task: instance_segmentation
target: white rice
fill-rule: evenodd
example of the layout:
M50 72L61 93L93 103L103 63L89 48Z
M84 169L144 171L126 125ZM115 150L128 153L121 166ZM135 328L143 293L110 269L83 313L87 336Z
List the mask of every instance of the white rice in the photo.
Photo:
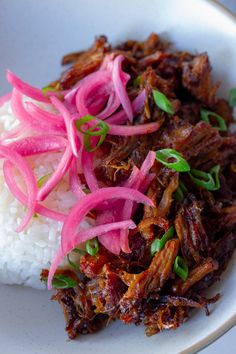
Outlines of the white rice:
M2 169L2 162L0 159L0 282L8 284L16 284L30 286L36 288L45 288L45 285L40 282L40 275L42 268L49 268L52 259L59 245L62 224L41 216L34 217L30 225L24 232L18 233L15 230L20 223L25 213L25 208L12 195L9 191L4 181ZM68 175L60 183L56 189L51 193L44 205L56 210L66 213L74 204L77 200L69 189L68 182ZM42 154L28 160L33 169L37 179L53 171L56 167L62 153L53 153L49 155ZM17 124L17 119L13 116L10 105L11 104L7 103L0 109L0 134L5 131L9 130ZM84 221L84 227L89 227L88 223Z

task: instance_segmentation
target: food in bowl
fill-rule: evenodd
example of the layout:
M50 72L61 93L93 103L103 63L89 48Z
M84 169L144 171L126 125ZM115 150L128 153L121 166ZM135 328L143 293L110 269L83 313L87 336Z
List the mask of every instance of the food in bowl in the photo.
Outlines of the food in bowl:
M57 230L49 256L36 264L42 267L41 280L47 283L48 289L56 288L53 298L59 302L65 315L67 335L72 339L78 335L93 332L111 320L118 319L125 323L144 324L148 337L164 329L177 328L187 319L191 308L204 309L209 314L208 305L217 301L220 294L208 299L204 291L214 283L225 269L236 245L235 214L236 135L229 129L233 124L232 108L236 103L236 89L230 91L230 103L216 96L219 83L212 83L210 62L207 53L174 52L154 33L144 42L130 40L113 48L104 36L99 37L90 50L68 55L63 58L63 64L72 64L58 80L41 90L27 84L10 72L6 75L13 88L12 93L4 98L5 103L2 109L12 109L15 118L3 119L4 128L0 153L3 159L2 175L3 193L17 205L16 222L9 225L4 213L1 224L7 224L6 235L2 234L1 240L11 235L7 248L11 252L12 244L22 241L33 249L35 244L42 248L49 249L51 229ZM13 267L13 273L21 276L21 282L28 284L23 275L32 271ZM42 227L48 235L43 246L37 239ZM12 258L8 258L0 273L7 271ZM31 229L38 223L38 233L34 234ZM17 226L18 235L13 230L12 226Z

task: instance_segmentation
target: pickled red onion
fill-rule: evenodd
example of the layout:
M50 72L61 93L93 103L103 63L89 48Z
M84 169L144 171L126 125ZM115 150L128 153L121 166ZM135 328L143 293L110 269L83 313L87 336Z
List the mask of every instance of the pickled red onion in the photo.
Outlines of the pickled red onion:
M127 126L126 125L122 126L123 125L108 124L109 129L108 133L109 135L128 136L140 135L149 134L154 132L158 130L161 126L162 122L154 122L150 123L137 125Z
M60 181L67 171L68 170L72 160L73 155L72 154L71 147L68 145L66 148L62 158L59 163L57 168L53 174L40 189L37 194L37 201L43 201L52 190Z
M81 186L81 182L78 176L77 165L77 161L74 156L73 158L70 166L69 175L69 180L71 189L74 194L79 198L85 196L85 192L83 191Z
M62 229L61 240L62 250L66 249L66 243L74 239L78 226L89 211L94 208L101 203L106 200L115 199L127 199L132 200L138 203L143 203L150 206L154 205L152 201L147 197L143 194L138 191L134 190L130 188L120 187L109 187L105 188L102 188L80 199L75 205L70 212L64 224Z
M103 233L107 233L114 230L126 228L132 229L136 227L136 226L132 220L128 220L124 221L105 224L96 226L86 230L79 232L76 236L73 243L69 244L64 253L62 251L60 247L59 249L54 257L49 271L47 284L48 290L51 290L52 286L52 280L57 268L60 264L63 258L72 251L75 247L76 246L88 240L93 238L93 237L102 235Z
M48 98L47 98L43 95L42 90L34 87L23 81L9 70L7 70L7 72L6 76L9 83L20 92L25 95L35 100L48 103Z
M57 97L53 96L49 98L55 107L61 114L64 119L65 124L68 137L68 141L70 142L72 153L73 151L74 156L78 157L78 150L81 144L80 143L78 137L77 137L75 128L73 122L72 117L70 113L65 106Z
M53 124L57 126L57 127L61 127L65 132L65 125L63 117L60 115L52 113L42 109L38 106L32 102L26 102L26 109L29 113L32 116L38 120L44 121L51 125Z
M20 189L17 185L17 184L13 176L14 176L13 171L13 166L11 162L7 160L7 161L4 162L3 166L3 170L5 181L10 191L15 197L18 200L25 206L27 206L27 197ZM67 216L68 215L53 210L46 207L37 203L36 202L35 211L35 212L41 215L60 222L64 222Z
M33 129L37 131L45 132L45 131L56 134L61 134L61 128L48 126L48 124L42 121L36 120L26 111L26 107L24 106L23 95L18 90L14 89L13 90L12 92L11 105L13 113L25 126Z
M28 211L26 214L19 227L17 227L17 232L21 232L25 228L27 227L35 211L36 201L37 188L37 184L36 179L27 163L23 157L18 153L10 148L5 146L0 146L0 158L6 159L16 166L21 174L26 185L27 191L27 201L26 205L28 209Z
M7 145L10 148L14 150L22 156L30 156L39 154L52 151L57 151L65 148L68 144L66 139L60 136L50 135L37 135L39 136L26 137L16 141Z
M133 112L130 100L126 91L126 84L129 80L130 76L122 71L122 69L121 65L124 58L121 54L115 58L114 63L112 74L113 83L114 85L115 91L120 100L121 104L129 119L132 123L133 117Z
M94 154L86 152L84 149L82 152L82 157L81 162L83 167L83 171L87 185L91 191L95 191L99 188L98 186L98 182L95 175L94 171L93 162Z
M6 102L10 101L12 95L11 91L10 93L4 95L0 97L0 109Z
M139 114L143 108L146 95L144 89L131 103L134 114L135 115ZM125 111L123 110L122 110L119 112L114 114L108 118L106 119L106 123L115 124L121 124L125 123L128 119L128 117Z

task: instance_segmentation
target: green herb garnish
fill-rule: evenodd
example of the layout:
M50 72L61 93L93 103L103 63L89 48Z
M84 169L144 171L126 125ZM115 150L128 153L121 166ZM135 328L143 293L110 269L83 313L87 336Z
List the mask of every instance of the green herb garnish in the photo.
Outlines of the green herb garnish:
M103 121L96 118L96 117L89 115L87 115L77 120L75 123L77 130L83 134L84 134L84 144L86 151L91 152L92 152L98 149L104 141L109 130L109 126ZM83 125L93 120L98 121L98 123L86 129L82 129ZM95 147L92 146L91 136L92 137L99 137L99 141L97 142Z
M82 249L76 248L75 249L74 247L73 252L77 253L81 255L85 255L86 253L86 251Z
M236 107L236 86L234 89L233 87L230 91L229 96L229 105L233 108L235 105Z
M215 165L209 172L209 173L199 170L195 169L190 169L192 170L188 173L192 181L197 185L210 191L214 191L219 189L220 187L219 177L220 167L219 165Z
M184 199L184 195L187 191L187 189L183 182L181 181L179 181L179 185L177 189L174 194L174 197L177 202L182 202Z
M184 282L187 279L188 275L189 272L187 263L184 260L181 256L177 256L174 263L174 271Z
M86 249L87 253L91 255L91 256L95 256L98 253L99 249L99 245L97 240L96 238L91 240L90 240L86 242Z
M73 279L68 276L66 276L62 274L55 274L52 281L52 287L56 289L65 289L72 288L77 285L77 282ZM42 277L41 280L45 282L47 282L47 277Z
M140 84L141 78L141 76L137 76L133 81L133 87L137 88Z
M37 182L38 189L39 188L41 188L47 181L50 177L51 177L52 173L49 173L45 175L40 178Z
M179 172L186 172L190 171L190 167L188 163L182 156L182 155L175 150L173 149L164 149L156 151L156 159L160 162L166 166ZM168 162L169 159L174 159L174 161L172 162Z
M171 102L170 101L164 94L157 90L153 90L153 97L156 105L163 111L171 115L175 114L174 113L174 110Z
M42 88L42 91L43 95L47 97L47 92L55 92L59 90L57 89L59 88L50 86L46 86Z
M162 239L156 239L152 242L151 247L151 254L153 257L155 253L161 251L159 250L163 249L167 241L173 237L174 232L174 228L172 225L164 234L161 238Z
M76 269L77 270L81 269L80 268L79 264L77 264L70 259L70 254L68 254L67 257L68 262L72 268Z
M220 131L227 131L227 127L224 118L217 114L213 112L209 111L205 109L202 109L200 113L201 117L201 120L206 122L210 124L210 120L209 117L214 117L216 120L218 124L217 126L212 126L215 128L219 130Z

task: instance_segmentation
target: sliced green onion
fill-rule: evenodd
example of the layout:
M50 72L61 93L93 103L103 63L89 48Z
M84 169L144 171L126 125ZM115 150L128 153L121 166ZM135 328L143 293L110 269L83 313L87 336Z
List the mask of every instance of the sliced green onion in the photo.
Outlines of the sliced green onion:
M90 189L85 187L86 188L82 188L82 190L83 190L85 194L90 194L91 193Z
M184 282L187 279L188 275L189 272L187 263L184 260L181 256L177 256L174 263L174 271Z
M50 174L47 174L41 177L37 182L38 189L39 188L41 188L47 181L50 177L51 177L52 173L48 173Z
M47 92L49 91L53 91L54 92L59 90L57 89L59 88L50 86L46 86L42 88L42 92L44 96L47 96Z
M189 175L192 181L197 185L208 190L213 191L217 190L220 188L219 175L220 167L218 164L211 169L209 173L199 170L195 169L191 169L191 172L189 172Z
M133 81L133 87L137 88L140 84L141 78L141 76L137 76Z
M75 287L77 284L77 282L73 279L68 276L66 276L62 274L55 274L52 281L52 287L58 289L66 289ZM45 282L47 282L47 277L42 277L41 280Z
M188 163L182 156L182 155L175 150L173 149L164 149L156 151L156 159L160 162L166 166L179 172L186 172L190 171L190 167ZM170 158L174 158L176 160L173 162L168 162L168 158L169 160Z
M229 105L232 107L236 106L236 87L234 89L233 87L230 91L229 96Z
M70 259L70 254L68 254L67 257L68 262L72 268L77 269L75 270L80 270L80 268L79 264L77 264Z
M91 256L95 256L98 253L99 249L99 245L97 239L93 239L86 242L86 249L87 253L91 255Z
M85 255L86 253L86 251L82 249L76 248L75 249L74 247L73 252L77 253L81 255Z
M174 194L174 197L177 202L182 202L184 199L184 195L187 191L187 189L183 182L181 181L179 181L179 185L177 189Z
M109 130L109 126L103 121L98 119L95 117L90 115L86 115L75 122L76 127L78 131L84 134L84 144L86 151L91 152L92 152L98 149L104 141ZM83 125L92 120L96 120L99 123L95 125L84 130L82 128ZM101 137L95 147L92 146L91 137L91 136L94 136Z
M181 202L184 200L184 194L181 188L179 187L178 187L174 194L174 197L176 201L180 203Z
M212 126L220 131L227 131L227 126L225 122L224 118L217 114L213 112L209 111L205 109L201 109L200 116L201 114L201 120L206 122L210 124L209 116L210 118L210 116L215 118L218 124L218 126Z
M161 251L159 250L163 249L167 241L173 237L174 232L174 228L172 225L164 234L161 239L156 239L152 242L151 247L151 254L153 257L155 253Z
M215 183L215 189L213 190L217 190L220 189L219 173L220 171L220 165L218 165L214 166L212 169L211 167L210 173L213 178L213 179Z
M164 94L157 90L153 90L153 96L155 103L160 109L169 114L172 115L174 114L174 112L172 104L170 101Z

